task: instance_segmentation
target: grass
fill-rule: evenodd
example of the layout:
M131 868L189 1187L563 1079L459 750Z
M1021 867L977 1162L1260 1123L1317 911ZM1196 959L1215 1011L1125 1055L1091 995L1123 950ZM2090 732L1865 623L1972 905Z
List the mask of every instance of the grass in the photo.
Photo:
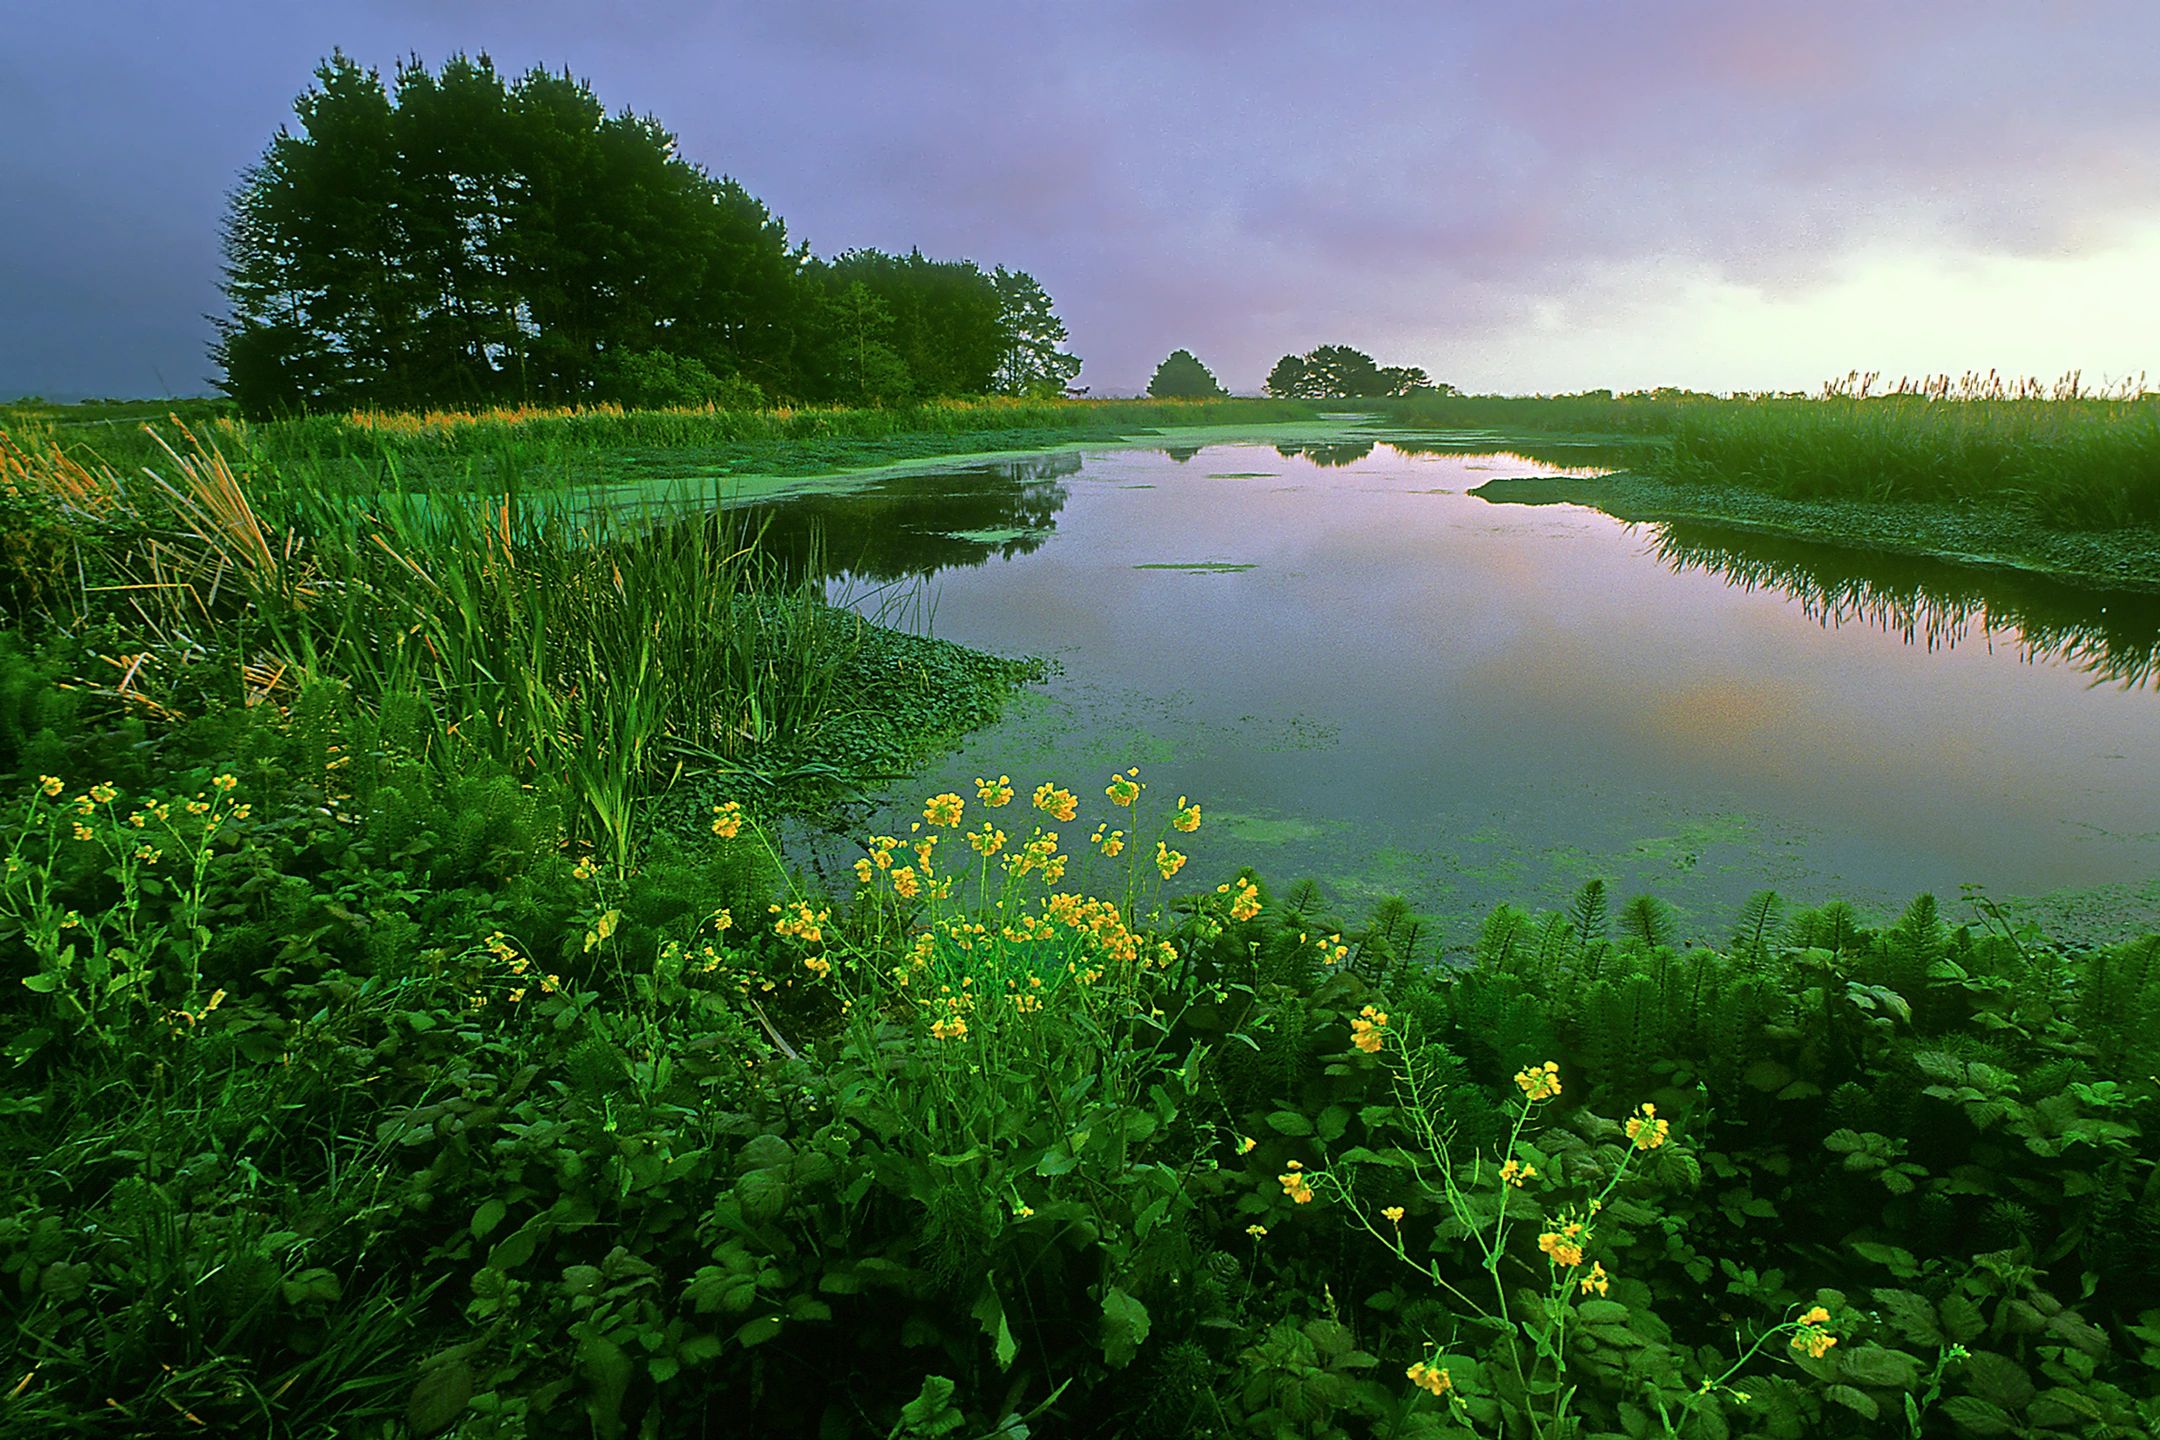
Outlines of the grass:
M736 474L808 474L968 452L1038 449L1078 441L1117 439L1169 427L1305 420L1313 413L1308 404L1257 400L1181 401L1030 401L991 398L899 408L693 409L628 411L615 407L328 415L249 425L221 412L195 418L220 448L320 490L568 488L603 481ZM29 448L63 447L84 461L128 468L157 460L156 451L135 424L50 408L0 409L0 424Z
M2160 394L2145 394L2139 381L2105 396L2084 393L2074 375L2051 385L1970 376L1900 383L1888 393L1873 393L1872 377L1832 384L1818 397L1756 396L1725 398L1670 393L1540 397L1433 397L1383 403L1382 411L1396 423L1435 427L1633 437L1656 441L1631 468L1649 477L1711 490L1725 486L1796 501L1964 505L2002 511L2035 528L2066 530L2150 527L2160 523Z
M574 801L574 832L626 860L636 811L654 791L706 776L769 789L784 779L846 784L904 767L959 726L984 720L1029 667L976 661L956 648L915 641L902 666L877 625L827 601L817 570L767 555L741 521L720 511L624 508L597 494L558 492L532 503L511 489L481 498L325 488L186 429L159 441L159 459L132 472L78 462L68 449L0 447L15 529L8 588L44 634L90 641L88 686L114 702L165 718L219 703L286 703L312 681L335 681L451 771L477 760L566 782ZM898 737L890 715L940 714L910 743ZM866 646L906 677L898 685L863 674ZM815 754L879 763L876 771L843 771ZM848 740L850 728L882 739Z

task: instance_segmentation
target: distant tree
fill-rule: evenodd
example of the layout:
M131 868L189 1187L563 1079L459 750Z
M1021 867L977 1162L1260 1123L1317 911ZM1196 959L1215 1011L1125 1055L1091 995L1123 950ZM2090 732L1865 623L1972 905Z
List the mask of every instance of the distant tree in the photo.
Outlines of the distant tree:
M1189 350L1179 349L1174 351L1161 362L1150 381L1147 393L1155 398L1210 398L1223 396L1227 394L1213 373Z
M1065 324L1057 317L1049 296L1031 275L999 266L992 272L992 284L999 302L999 324L1004 346L995 381L1001 394L1042 398L1058 398L1081 368L1081 359L1060 349L1069 336Z
M1295 355L1284 355L1271 369L1264 383L1266 394L1278 398L1308 398L1314 394L1305 359Z
M1436 386L1421 367L1382 367L1369 355L1345 345L1324 345L1302 355L1284 355L1271 370L1266 382L1267 394L1283 398L1368 398L1400 396L1423 391L1453 392L1453 386Z

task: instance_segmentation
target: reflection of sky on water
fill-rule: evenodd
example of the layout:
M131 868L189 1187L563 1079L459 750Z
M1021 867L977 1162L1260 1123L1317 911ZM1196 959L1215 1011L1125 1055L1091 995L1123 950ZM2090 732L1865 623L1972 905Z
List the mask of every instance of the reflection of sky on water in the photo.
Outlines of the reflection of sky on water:
M1052 470L983 466L777 511L776 535L822 514L833 563L861 579L930 572L936 633L987 649L1053 654L1065 668L1046 700L979 736L925 783L944 786L996 771L1100 794L1094 775L1139 758L1163 794L1190 793L1225 818L1194 858L1219 870L1247 859L1275 877L1315 873L1349 891L1399 889L1432 910L1469 914L1500 898L1554 903L1590 874L1669 895L1714 922L1747 891L1769 884L1802 901L1843 894L1884 904L1974 881L2004 894L2152 879L2160 865L2160 718L2151 689L2155 606L1935 567L1862 565L1816 546L1803 555L1712 532L1632 529L1574 506L1494 506L1461 493L1494 474L1553 473L1551 462L1356 443L1317 455L1263 445L1209 445L1199 457L1140 450L1057 458ZM2127 687L2092 683L2110 664ZM1207 573L1203 561L1253 568Z

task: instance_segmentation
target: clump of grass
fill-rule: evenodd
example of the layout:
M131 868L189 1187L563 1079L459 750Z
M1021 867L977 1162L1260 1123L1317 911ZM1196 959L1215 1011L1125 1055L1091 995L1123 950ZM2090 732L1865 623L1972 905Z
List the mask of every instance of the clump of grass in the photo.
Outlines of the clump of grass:
M1835 392L1820 399L1687 407L1676 416L1669 447L1649 463L1653 474L1685 482L1747 485L1790 498L1847 498L1874 502L1945 501L2019 505L2048 526L2103 528L2160 522L2160 398L2043 398L2014 389L1967 398L1932 384L1883 395Z

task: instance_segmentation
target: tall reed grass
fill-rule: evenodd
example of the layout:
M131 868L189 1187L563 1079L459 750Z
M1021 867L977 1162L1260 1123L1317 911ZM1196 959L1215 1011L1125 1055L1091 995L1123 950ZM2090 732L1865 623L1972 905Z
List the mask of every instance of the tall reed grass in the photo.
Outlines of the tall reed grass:
M81 464L64 451L0 444L1 479L75 549L78 584L44 600L46 626L75 633L116 626L128 663L111 695L155 711L176 708L173 676L238 676L244 701L275 699L306 678L336 680L369 705L418 707L427 747L448 767L475 757L565 782L582 810L581 831L620 854L628 849L633 807L655 780L687 770L729 770L784 742L801 744L845 712L837 684L867 622L826 602L814 570L783 569L728 515L618 509L596 496L556 495L536 504L510 491L488 496L333 493L226 452L213 437L184 429L157 442L163 458L132 473Z

